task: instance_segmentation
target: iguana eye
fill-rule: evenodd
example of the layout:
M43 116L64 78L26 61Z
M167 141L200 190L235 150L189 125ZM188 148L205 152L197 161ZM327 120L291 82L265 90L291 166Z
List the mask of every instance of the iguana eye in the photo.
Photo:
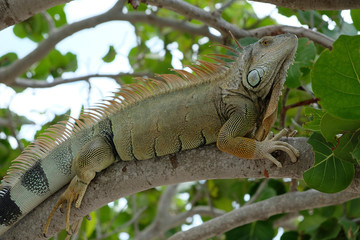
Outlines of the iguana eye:
M247 82L250 86L254 88L258 86L260 84L261 78L259 71L256 69L254 69L250 71L247 76Z
M261 42L261 43L263 46L267 46L271 43L271 39L263 39Z

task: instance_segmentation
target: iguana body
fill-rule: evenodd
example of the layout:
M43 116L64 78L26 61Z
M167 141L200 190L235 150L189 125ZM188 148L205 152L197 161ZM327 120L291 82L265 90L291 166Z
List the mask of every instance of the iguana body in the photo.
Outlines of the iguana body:
M220 60L218 64L202 62L202 66L192 67L196 75L177 70L181 77L174 75L160 75L166 83L158 81L144 81L143 85L135 84L123 87L115 98L83 114L79 120L65 122L55 125L15 160L8 174L4 179L0 189L0 234L4 232L26 214L67 183L71 182L52 212L45 228L46 232L53 214L60 205L67 203L67 230L69 231L69 216L71 203L75 201L78 208L87 186L94 177L96 172L103 170L115 161L145 160L216 142L220 150L246 159L269 159L279 166L282 166L270 153L279 149L288 153L292 161L296 161L298 151L286 143L277 141L279 137L264 140L275 119L278 99L280 95L288 66L293 60L297 45L297 38L293 35L287 34L273 37L266 37L249 46L227 67Z

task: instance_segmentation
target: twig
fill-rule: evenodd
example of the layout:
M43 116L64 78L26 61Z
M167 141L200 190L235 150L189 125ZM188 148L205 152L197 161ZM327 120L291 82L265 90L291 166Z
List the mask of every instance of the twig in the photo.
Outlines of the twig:
M244 204L244 206L249 205L253 203L257 200L261 193L267 185L269 181L269 178L267 178L263 180L257 189L255 193L252 197L248 202Z
M132 209L135 214L137 213L137 194L135 194L131 196ZM139 219L135 219L132 224L134 227L134 232L135 238L139 233L139 225L137 220Z
M314 103L316 103L321 99L317 98L313 98L315 99L310 99L298 102L287 106L283 107L280 114L280 118L281 120L284 119L282 125L280 122L280 126L285 126L284 125L286 113L289 109L301 106L305 106Z
M41 14L47 22L48 23L49 31L50 34L56 29L55 24L52 18L48 12L44 11L42 12L41 13Z
M126 228L132 224L136 221L138 220L141 215L146 209L146 207L139 209L136 213L132 218L131 220L126 223L119 226L119 227L112 231L107 233L107 234L102 235L100 239L99 240L108 238L109 237L120 232L122 228L123 229Z
M229 0L223 4L222 5L218 10L217 8L217 12L220 14L227 8L228 8L237 0Z
M8 110L8 126L10 129L12 136L15 138L18 145L18 149L22 152L24 149L24 147L21 141L19 140L18 135L16 128L14 124L14 122L11 110L9 108Z
M140 77L147 76L152 78L153 74L146 72L142 73L129 73L107 74L91 74L77 77L69 78L56 78L51 82L49 82L33 79L16 78L15 83L11 84L12 86L38 88L46 88L56 86L62 84L70 83L80 81L88 81L92 78L111 78L115 80L120 84L119 79L122 77L129 76L136 77Z

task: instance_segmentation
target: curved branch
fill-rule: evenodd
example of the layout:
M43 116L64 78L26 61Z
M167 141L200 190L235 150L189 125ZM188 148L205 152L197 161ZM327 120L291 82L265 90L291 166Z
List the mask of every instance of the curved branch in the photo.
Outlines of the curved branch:
M322 45L327 48L331 48L332 46L333 40L325 35L321 33L316 32L312 30L301 27L295 27L283 25L276 25L264 27L248 31L240 28L224 20L220 15L215 12L208 12L202 9L192 5L184 1L180 0L142 0L142 2L150 4L161 8L165 8L171 10L180 14L190 19L196 19L216 29L221 32L223 38L230 38L229 30L236 38L251 37L262 37L268 35L275 35L288 32L295 34L299 37L306 37L315 42Z
M36 88L46 88L56 86L62 84L70 83L80 81L87 81L91 79L92 78L111 78L117 80L115 81L119 81L119 78L127 76L138 77L149 76L149 73L119 73L117 74L91 74L77 77L69 78L57 78L50 82L45 81L41 80L30 79L18 78L17 77L15 81L11 86Z
M308 38L313 41L327 48L332 49L332 47L334 40L327 36L321 33L308 29L301 27L296 27L284 25L270 25L272 26L268 26L255 29L248 31L252 34L250 35L258 38L269 35L276 35L284 33L292 33L298 36L299 37L303 37ZM237 37L239 36L234 36Z
M228 36L228 31L232 32L234 36L238 37L239 36L245 37L250 36L249 32L245 30L241 29L234 25L224 20L220 15L215 12L208 12L202 9L184 1L180 0L142 0L143 3L150 4L156 6L160 8L165 8L173 11L190 19L196 19L200 21L205 23L221 32L223 35Z
M232 211L228 213L206 222L201 225L184 232L179 232L168 239L171 240L182 240L180 239L195 240L208 239L211 237L221 234L234 228L252 222L265 219L269 217L277 214L303 210L339 204L352 199L360 197L360 193L342 192L334 194L326 194L313 190L309 190L305 192L292 192L282 195L273 197L269 199L249 205L243 207Z
M312 0L294 0L290 1L278 0L252 0L255 1L259 2L270 3L279 6L293 9L306 10L337 10L352 9L356 9L360 8L360 2L356 0L334 0L330 1L324 0L319 1L319 0L316 1Z

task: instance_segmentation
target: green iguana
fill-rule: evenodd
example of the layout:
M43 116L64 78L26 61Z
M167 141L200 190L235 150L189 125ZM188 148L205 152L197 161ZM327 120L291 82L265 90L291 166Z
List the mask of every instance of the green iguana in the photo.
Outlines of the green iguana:
M51 212L44 230L45 235L52 217L58 207L67 204L66 219L66 230L70 232L69 216L72 202L79 208L88 185L95 175L116 161L144 160L202 146L215 142L220 150L244 159L268 159L281 168L281 163L270 154L278 150L286 152L290 156L291 162L295 162L300 152L287 143L277 140L288 133L284 130L272 138L266 138L276 118L277 106L288 67L293 61L297 46L297 36L290 34L284 34L272 37L264 37L257 42L247 47L237 56L217 55L215 64L199 60L199 64L190 67L195 74L182 70L175 70L179 75L168 74L158 75L164 81L139 79L144 83L123 86L113 99L105 101L96 107L84 112L79 118L59 123L51 127L22 153L12 164L0 187L0 235L7 230L34 208L51 195L70 182L68 187ZM231 63L226 63L218 57L232 59Z

